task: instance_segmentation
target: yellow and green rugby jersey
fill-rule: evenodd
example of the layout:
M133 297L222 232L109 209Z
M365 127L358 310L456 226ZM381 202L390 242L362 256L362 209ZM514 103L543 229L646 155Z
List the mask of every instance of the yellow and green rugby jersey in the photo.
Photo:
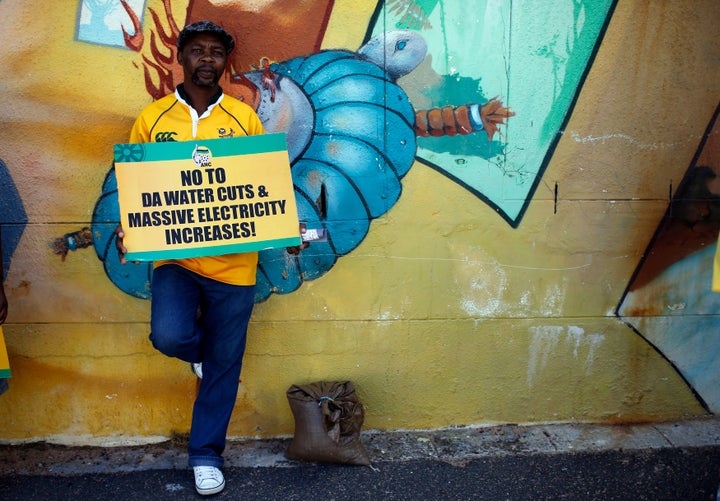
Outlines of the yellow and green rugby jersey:
M250 106L219 91L211 100L206 112L201 116L188 104L181 85L174 92L147 106L137 118L130 134L130 143L183 141L263 134L264 130L260 119ZM174 263L198 274L218 281L235 285L254 285L256 281L256 272L258 257L257 252L244 253L205 257L158 261L154 263L155 267L170 263Z

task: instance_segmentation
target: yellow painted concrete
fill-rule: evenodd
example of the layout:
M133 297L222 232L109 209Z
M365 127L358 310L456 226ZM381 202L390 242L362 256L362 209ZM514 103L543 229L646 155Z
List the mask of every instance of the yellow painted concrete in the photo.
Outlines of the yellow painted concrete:
M291 434L294 426L284 393L290 385L318 380L353 380L367 409L366 429L424 428L473 423L576 421L639 421L689 417L703 412L672 368L658 360L657 353L626 327L613 319L581 321L569 326L548 320L513 320L481 320L377 322L339 321L313 323L313 331L308 333L308 322L255 322L252 327L241 387L229 434L237 436L273 436ZM149 345L145 324L90 330L85 326L12 326L6 336L13 368L12 390L0 399L0 412L5 417L3 439L43 439L72 443L75 436L97 443L124 438L165 436L188 431L195 382L188 365L159 355Z

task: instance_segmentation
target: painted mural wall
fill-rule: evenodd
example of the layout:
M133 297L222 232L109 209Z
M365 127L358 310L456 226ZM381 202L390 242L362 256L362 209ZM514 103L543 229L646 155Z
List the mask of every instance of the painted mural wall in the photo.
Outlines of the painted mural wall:
M714 36L720 11L717 1L531 0L301 0L126 0L55 2L1 0L4 114L0 142L0 215L9 315L4 328L12 372L9 391L0 398L1 441L36 440L109 444L156 440L188 430L196 381L186 365L155 352L148 341L151 266L119 264L111 231L119 220L112 145L126 142L134 118L145 105L171 91L181 78L174 46L178 30L187 22L211 18L233 33L238 43L222 85L226 92L253 105L269 131L286 133L300 220L329 231L328 242L314 243L297 258L279 250L261 251L256 300L240 390L229 433L236 436L291 435L294 423L284 393L290 385L322 380L353 380L366 407L365 429L431 428L451 425L561 421L622 422L679 419L720 411L720 295L710 291L712 262L720 226L720 50Z

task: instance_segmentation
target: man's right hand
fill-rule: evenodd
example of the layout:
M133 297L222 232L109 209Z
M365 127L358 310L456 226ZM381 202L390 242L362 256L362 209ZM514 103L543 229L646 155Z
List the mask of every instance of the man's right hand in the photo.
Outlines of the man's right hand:
M114 230L115 236L116 234L115 244L121 264L127 264L127 261L125 257L127 250L123 242L124 236L124 232L120 223Z

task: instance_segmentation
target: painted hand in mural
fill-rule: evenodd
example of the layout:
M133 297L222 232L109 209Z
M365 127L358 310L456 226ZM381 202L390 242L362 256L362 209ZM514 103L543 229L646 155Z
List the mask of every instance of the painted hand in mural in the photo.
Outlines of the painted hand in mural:
M473 104L456 107L448 106L427 110L417 111L415 129L418 136L424 137L463 134L468 134L485 129L489 141L492 141L494 135L499 132L498 125L505 125L505 119L516 115L506 107L496 97L483 105Z

